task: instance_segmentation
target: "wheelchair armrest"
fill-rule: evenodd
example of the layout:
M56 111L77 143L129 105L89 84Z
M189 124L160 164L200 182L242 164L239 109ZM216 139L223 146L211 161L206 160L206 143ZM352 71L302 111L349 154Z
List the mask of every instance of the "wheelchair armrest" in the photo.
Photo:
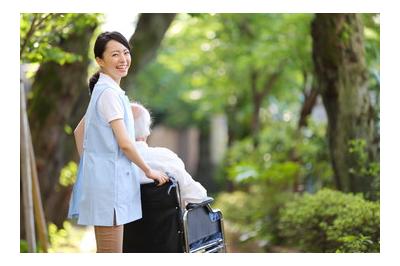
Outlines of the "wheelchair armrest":
M215 200L211 197L207 197L207 199L200 203L188 203L186 207L187 210L193 209L205 206L212 203Z

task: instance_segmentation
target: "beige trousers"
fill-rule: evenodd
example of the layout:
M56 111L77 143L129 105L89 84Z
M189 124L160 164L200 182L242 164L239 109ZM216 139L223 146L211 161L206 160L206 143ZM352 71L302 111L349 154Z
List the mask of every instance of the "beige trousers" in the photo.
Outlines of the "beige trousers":
M112 226L94 226L96 241L97 249L97 253L122 253L123 239L123 225L116 225ZM115 223L115 215L114 217L114 225Z

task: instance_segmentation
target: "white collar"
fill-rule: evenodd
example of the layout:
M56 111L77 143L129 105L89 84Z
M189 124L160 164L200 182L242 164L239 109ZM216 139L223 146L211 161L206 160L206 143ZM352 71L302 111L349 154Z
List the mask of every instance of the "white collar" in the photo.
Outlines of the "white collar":
M105 83L109 85L110 85L111 88L115 89L118 93L123 94L125 94L125 91L121 89L119 85L108 75L101 72L100 73L98 83Z

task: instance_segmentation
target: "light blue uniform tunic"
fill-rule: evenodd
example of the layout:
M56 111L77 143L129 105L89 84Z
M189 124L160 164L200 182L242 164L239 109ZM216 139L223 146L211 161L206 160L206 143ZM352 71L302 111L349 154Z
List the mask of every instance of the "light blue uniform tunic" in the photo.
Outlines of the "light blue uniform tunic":
M68 213L69 218L77 219L77 223L83 225L111 226L114 225L114 209L116 218L116 225L125 224L138 219L142 218L141 202L140 195L140 184L137 166L130 161L123 153L119 147L110 125L100 115L97 109L97 102L100 95L108 88L120 90L116 85L101 76L94 88L85 117L85 126L83 147L83 151L79 166L76 183L74 185ZM124 122L129 134L130 139L135 139L134 132L134 123L130 105L128 98L122 90L118 95L124 109Z

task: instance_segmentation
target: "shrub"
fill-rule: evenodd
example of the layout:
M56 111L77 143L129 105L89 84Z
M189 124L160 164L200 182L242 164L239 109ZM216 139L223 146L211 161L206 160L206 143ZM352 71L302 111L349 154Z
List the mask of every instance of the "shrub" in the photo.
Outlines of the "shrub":
M281 241L277 237L277 220L279 208L284 206L285 203L293 197L291 191L282 191L277 194L275 187L268 186L264 184L258 184L249 186L248 191L236 191L229 193L220 193L217 198L213 207L219 208L223 212L225 221L232 230L240 233L240 243L235 243L240 246L249 242L257 242L265 252L272 246L277 244Z
M305 194L288 203L281 209L278 225L279 233L285 240L289 244L297 246L306 252L379 252L380 246L380 211L379 202L373 202L363 199L361 195L346 194L341 192L328 189L323 189L313 195L309 194Z

